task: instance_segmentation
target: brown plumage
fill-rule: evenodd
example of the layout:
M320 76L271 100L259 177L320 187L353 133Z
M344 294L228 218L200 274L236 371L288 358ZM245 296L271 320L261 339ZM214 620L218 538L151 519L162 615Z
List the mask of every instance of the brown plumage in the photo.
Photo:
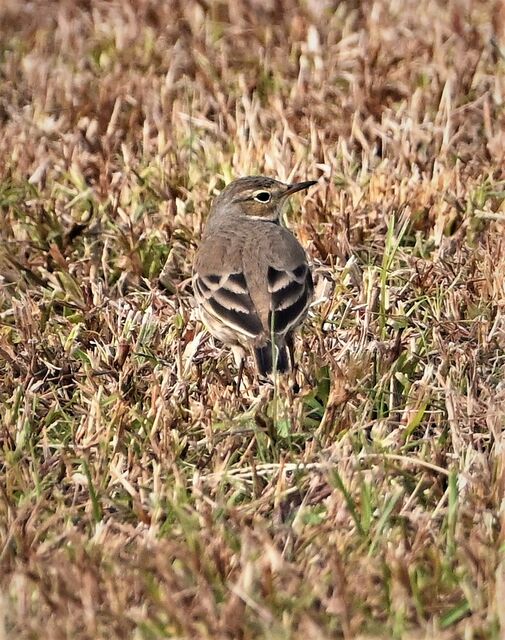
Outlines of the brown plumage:
M304 319L313 295L312 279L305 252L292 233L281 224L282 206L290 195L314 185L314 181L288 185L261 175L237 179L226 187L213 203L194 265L193 285L202 320L210 332L222 342L231 346L240 365L244 356L244 347L252 348L260 376L265 377L275 369L281 372L288 371L293 365L293 332Z

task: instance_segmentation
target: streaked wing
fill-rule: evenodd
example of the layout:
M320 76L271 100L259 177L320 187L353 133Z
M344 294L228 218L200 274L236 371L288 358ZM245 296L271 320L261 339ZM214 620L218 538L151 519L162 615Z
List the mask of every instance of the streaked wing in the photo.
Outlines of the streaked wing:
M285 334L301 322L306 314L313 295L313 284L310 270L306 262L300 264L290 269L269 266L267 274L268 289L271 297L271 308L269 320L275 333Z
M194 272L193 283L196 298L208 314L220 320L223 324L248 337L253 338L260 334L263 328L248 291L246 280L242 271L217 274L205 274Z

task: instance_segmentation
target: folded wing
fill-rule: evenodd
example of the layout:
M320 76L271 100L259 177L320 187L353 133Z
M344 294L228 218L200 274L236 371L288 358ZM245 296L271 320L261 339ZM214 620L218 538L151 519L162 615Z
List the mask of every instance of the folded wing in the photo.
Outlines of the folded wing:
M193 279L194 290L197 301L209 315L216 318L229 327L249 338L256 338L263 330L262 324L257 314L253 303L249 294L245 278L242 272L219 274L200 274L196 272Z
M300 323L306 315L313 293L313 284L309 266L303 262L292 269L281 269L269 265L267 274L268 288L271 298L269 322L275 334L286 334Z

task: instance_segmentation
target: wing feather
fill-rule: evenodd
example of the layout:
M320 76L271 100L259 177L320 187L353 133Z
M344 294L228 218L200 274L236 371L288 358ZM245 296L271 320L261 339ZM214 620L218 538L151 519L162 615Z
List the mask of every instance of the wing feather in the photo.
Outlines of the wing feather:
M271 293L271 301L270 322L274 332L282 334L286 333L302 321L306 314L312 297L313 285L311 274L307 264L302 264L292 270L283 271L281 276L279 270L269 269L269 289Z
M219 276L212 274L202 276L195 272L193 280L195 295L199 304L211 315L236 331L248 337L254 338L262 332L263 328L247 289L246 281L242 273L236 273Z

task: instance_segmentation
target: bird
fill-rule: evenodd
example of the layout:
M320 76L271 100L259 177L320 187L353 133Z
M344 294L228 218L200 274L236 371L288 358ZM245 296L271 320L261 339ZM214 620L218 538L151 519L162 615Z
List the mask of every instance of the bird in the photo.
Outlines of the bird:
M266 381L275 371L286 373L295 368L293 333L304 320L313 297L313 280L306 253L294 235L285 227L282 213L283 207L289 197L316 184L314 180L289 184L264 176L247 176L231 181L213 201L195 258L192 277L193 290L201 320L209 332L222 343L231 347L239 371L237 386L240 382L247 352L252 350L260 383Z

